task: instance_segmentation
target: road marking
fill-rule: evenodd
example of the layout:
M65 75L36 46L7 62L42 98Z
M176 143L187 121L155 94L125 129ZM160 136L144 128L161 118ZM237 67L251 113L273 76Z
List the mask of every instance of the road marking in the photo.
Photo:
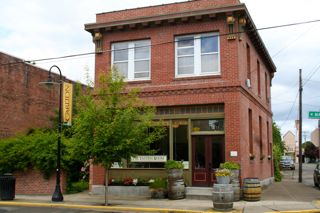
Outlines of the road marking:
M204 213L209 211L210 212L219 213L221 212L217 211L210 209L207 211L188 210L176 209L154 208L150 208L130 207L108 206L99 206L85 205L67 204L45 203L40 203L22 202L4 201L0 201L0 206L14 206L35 207L43 207L60 208L87 209L104 210L132 212L132 211L137 212L150 212L171 213ZM240 213L243 211L241 210L236 210L231 212L232 213Z

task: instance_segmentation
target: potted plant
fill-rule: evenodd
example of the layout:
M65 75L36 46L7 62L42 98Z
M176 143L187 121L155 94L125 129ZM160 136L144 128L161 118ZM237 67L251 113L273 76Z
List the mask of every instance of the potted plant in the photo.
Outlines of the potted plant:
M220 168L223 169L229 169L231 173L231 180L232 182L236 181L237 182L239 178L240 170L240 164L233 162L227 161L227 162L220 164Z
M158 199L162 199L166 197L167 197L167 180L162 178L156 178L155 180L150 183L149 188L151 194L151 198Z
M168 180L172 180L183 179L183 169L184 167L182 161L167 160L164 166L167 170L168 174Z
M272 156L270 155L268 155L268 160L271 160Z
M229 184L230 182L230 177L231 173L229 169L217 169L215 173L215 174L217 181L218 184Z
M260 157L260 160L262 160L266 157L265 156L263 153Z

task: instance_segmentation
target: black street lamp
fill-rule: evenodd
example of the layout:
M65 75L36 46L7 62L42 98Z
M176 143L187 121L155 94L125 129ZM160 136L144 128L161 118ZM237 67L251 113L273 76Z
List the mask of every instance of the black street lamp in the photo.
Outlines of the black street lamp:
M62 94L63 82L63 78L61 72L61 71L58 66L54 65L49 69L48 75L48 79L47 82L40 82L40 84L44 84L49 87L55 84L59 84L60 88L59 97L59 111L58 132L57 151L57 156L56 181L56 185L55 190L52 196L52 201L59 202L63 201L63 196L61 190L60 184L61 168L61 142L62 122L62 117L61 113L62 109ZM59 82L54 82L52 79L51 72L52 68L57 68L58 70L60 75Z

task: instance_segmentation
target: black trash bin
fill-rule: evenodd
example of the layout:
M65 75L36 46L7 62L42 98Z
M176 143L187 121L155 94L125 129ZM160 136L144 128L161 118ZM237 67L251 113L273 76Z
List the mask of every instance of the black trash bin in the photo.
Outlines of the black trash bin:
M12 174L8 173L5 174L0 176L0 200L13 200L15 197L15 183L16 179L15 178Z

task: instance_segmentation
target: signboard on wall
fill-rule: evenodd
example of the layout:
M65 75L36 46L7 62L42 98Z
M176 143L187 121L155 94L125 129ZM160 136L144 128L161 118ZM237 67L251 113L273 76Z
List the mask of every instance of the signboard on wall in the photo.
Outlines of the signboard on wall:
M138 155L140 156L132 157L131 158L131 162L166 162L167 160L167 156L165 155Z

